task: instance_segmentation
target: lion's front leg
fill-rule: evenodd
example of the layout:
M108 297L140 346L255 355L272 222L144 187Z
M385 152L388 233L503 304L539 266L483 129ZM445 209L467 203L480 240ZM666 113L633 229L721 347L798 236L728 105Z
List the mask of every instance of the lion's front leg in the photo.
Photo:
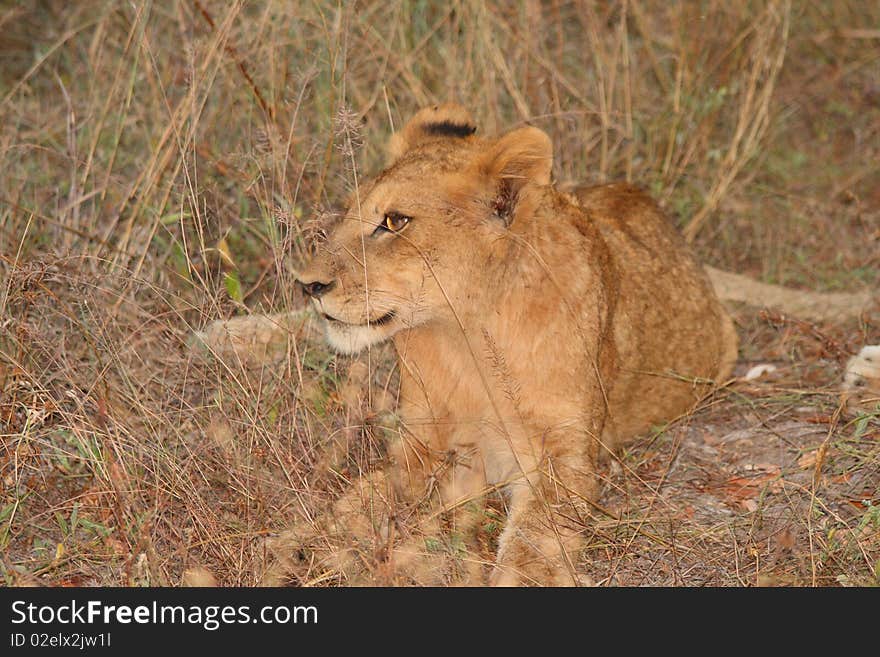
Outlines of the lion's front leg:
M436 585L450 583L480 584L482 560L475 557L472 547L484 513L486 487L482 461L476 449L463 445L449 447L444 443L426 443L406 431L386 439L387 461L383 468L358 478L326 512L311 520L302 519L274 540L270 548L276 556L275 563L263 581L269 585L291 580L290 573L307 571L307 575L296 578L311 581L318 578L341 577L347 583Z
M485 516L486 480L481 454L473 444L464 442L465 436L456 436L462 440L424 442L411 435L403 435L388 446L390 464L387 470L394 483L396 498L411 520L409 537L396 546L391 556L398 566L417 572L437 563L439 559L444 562L442 578L448 582L478 584L482 581L481 562L475 555L476 535Z
M508 521L500 538L496 565L490 581L495 586L575 586L588 583L590 578L576 573L576 566L583 543L583 527L589 502L595 499L598 486L594 469L595 457L586 449L582 452L546 458L535 473L521 478L508 488ZM577 440L583 443L583 436L576 436Z
M383 561L391 535L391 520L394 516L394 493L389 478L384 471L378 470L355 479L343 494L324 512L312 517L302 516L287 529L268 541L267 545L271 560L261 580L262 585L277 586L293 581L305 584L341 577L350 584L368 580L378 564Z

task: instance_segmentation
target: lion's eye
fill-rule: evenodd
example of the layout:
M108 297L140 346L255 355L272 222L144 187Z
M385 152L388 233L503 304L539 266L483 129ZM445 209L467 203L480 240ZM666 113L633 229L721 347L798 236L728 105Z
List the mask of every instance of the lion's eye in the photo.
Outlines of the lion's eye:
M374 234L379 231L398 232L402 230L411 220L411 217L398 213L395 212L391 213L387 213L384 215L382 223L378 225Z

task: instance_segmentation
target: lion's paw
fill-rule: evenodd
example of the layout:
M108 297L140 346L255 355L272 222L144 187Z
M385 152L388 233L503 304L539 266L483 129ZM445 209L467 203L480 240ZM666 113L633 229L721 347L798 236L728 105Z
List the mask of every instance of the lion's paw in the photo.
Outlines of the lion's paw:
M327 580L335 580L357 585L365 582L370 571L375 570L375 562L389 539L390 500L387 482L381 470L355 480L352 485L330 508L313 519L300 518L292 526L266 541L266 545L270 563L261 581L263 585L275 586L294 581L312 584Z
M259 367L280 361L287 357L290 339L311 339L316 338L317 329L313 326L313 319L310 313L303 311L290 313L282 313L271 315L252 315L212 321L203 330L194 332L189 345L195 351L208 354L230 365L237 365L249 368Z
M842 387L844 400L851 405L865 405L871 407L880 403L880 345L869 345L862 348L860 352L849 360L845 369Z

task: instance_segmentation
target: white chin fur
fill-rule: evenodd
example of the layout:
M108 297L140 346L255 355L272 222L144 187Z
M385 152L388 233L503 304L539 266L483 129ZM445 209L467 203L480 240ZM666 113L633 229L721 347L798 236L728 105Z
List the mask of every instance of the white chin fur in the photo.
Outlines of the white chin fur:
M381 327L360 326L348 325L335 322L326 322L326 333L327 341L334 350L346 354L355 354L369 347L385 341L388 337Z

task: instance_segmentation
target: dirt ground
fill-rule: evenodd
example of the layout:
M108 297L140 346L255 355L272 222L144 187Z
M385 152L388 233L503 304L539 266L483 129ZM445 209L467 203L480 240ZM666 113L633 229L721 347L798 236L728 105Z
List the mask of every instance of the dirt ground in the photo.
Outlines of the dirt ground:
M603 501L614 517L600 522L598 535L615 547L599 550L589 565L608 582L629 585L871 585L878 538L876 502L880 471L863 460L878 449L876 417L840 415L834 383L838 368L828 361L788 362L765 350L760 363L774 363L778 370L754 383L736 382L724 390L702 410L629 453L620 472L610 475ZM741 363L736 373L743 376L749 363Z

